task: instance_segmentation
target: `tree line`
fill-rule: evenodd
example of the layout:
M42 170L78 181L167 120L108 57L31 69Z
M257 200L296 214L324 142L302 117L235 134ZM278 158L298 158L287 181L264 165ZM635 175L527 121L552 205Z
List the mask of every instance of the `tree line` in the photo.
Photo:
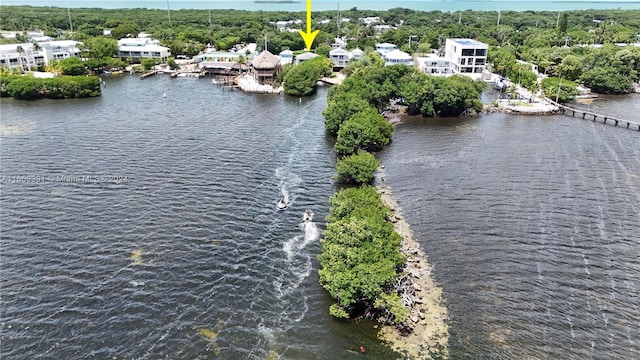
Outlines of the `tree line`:
M537 64L541 71L558 78L581 83L599 93L625 93L632 90L634 82L640 81L640 48L614 46L615 43L630 43L640 41L640 10L580 10L559 12L543 11L502 11L498 22L498 12L488 11L429 12L398 8L385 11L361 10L355 8L342 11L343 17L352 19L337 26L336 12L330 11L314 12L314 29L321 30L314 43L317 53L326 54L336 35L348 38L347 49L373 47L376 42L392 42L408 53L426 53L433 49L442 49L446 38L473 38L490 45L490 61L494 63L494 71L533 90L537 84L535 74L527 67L515 61L520 59ZM1 5L0 27L5 30L42 30L47 35L68 38L84 42L83 57L105 59L117 55L117 44L113 39L136 35L144 30L170 49L172 54L194 56L210 45L223 51L238 43L256 42L263 51L263 39L267 39L267 50L276 53L286 49L299 50L305 47L299 33L278 30L274 22L306 18L304 12L222 10L175 10L171 12L171 24L164 9L73 9L71 14L74 31L69 34L70 26L67 9L51 7L11 6ZM375 16L395 28L377 35L374 28L356 19ZM111 29L111 38L101 36L104 29ZM575 44L604 46L570 46Z
M350 186L337 192L330 200L331 207L327 220L327 229L321 242L323 247L320 257L320 283L336 301L329 308L330 314L339 318L374 318L386 323L399 325L407 320L409 310L405 306L399 292L397 279L401 277L406 263L406 257L400 252L401 238L394 230L390 218L390 209L383 204L377 191L372 185L379 163L373 154L391 142L393 127L381 113L392 103L404 104L414 112L425 115L456 116L467 111L479 110L481 106L479 100L481 92L485 85L462 77L436 78L419 73L415 68L404 65L384 66L381 57L374 52L368 52L360 61L350 64L347 72L349 76L339 85L329 90L327 107L323 112L327 134L336 137L335 150L338 157L335 179L338 183Z

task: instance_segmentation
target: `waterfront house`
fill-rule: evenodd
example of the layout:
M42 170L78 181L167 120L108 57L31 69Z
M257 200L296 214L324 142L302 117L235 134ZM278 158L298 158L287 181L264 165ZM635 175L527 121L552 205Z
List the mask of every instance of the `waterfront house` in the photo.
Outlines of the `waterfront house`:
M475 78L479 78L482 72L486 67L487 61L488 45L472 39L447 39L445 45L445 55L452 63L454 73L470 76Z
M194 56L192 61L197 64L199 69L213 73L224 73L231 70L236 72L240 72L246 69L244 62L246 60L246 56L242 53L219 51L210 51Z
M62 40L58 41L44 41L36 43L37 46L32 43L6 44L0 45L0 66L5 66L11 69L16 68L22 71L28 71L40 65L47 65L53 60L59 60L70 57L80 57L80 52L79 47L82 43L77 41L69 40Z
M395 44L385 43L380 43L375 45L375 51L379 53L380 55L385 56L383 55L398 48Z
M334 69L335 68L344 68L350 60L351 56L350 52L341 48L334 48L336 49L332 49L329 53L329 58L332 60Z
M451 62L448 58L437 56L437 54L431 54L426 57L421 57L417 58L418 66L419 70L424 73L428 75L439 76L449 76L453 74L453 66Z
M255 80L260 84L272 84L275 79L280 71L281 67L280 58L266 50L264 50L252 60L251 64L253 69L252 72Z
M384 54L383 57L385 61L385 66L395 65L402 64L410 66L414 65L413 64L413 59L411 55L398 49L395 49Z
M131 58L139 61L145 58L159 59L160 61L165 62L171 54L169 48L159 45L159 41L148 38L141 38L125 38L118 40L119 52L118 56L122 59Z
M299 64L305 61L318 57L319 55L309 52L305 52L295 57L295 64Z

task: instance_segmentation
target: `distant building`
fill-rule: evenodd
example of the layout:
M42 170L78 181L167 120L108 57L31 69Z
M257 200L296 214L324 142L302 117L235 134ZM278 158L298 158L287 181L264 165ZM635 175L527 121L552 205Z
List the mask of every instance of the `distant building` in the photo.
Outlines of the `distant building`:
M119 40L118 39L119 52L118 56L123 59L128 58L136 59L140 60L146 58L160 59L162 62L166 61L171 54L169 48L159 45L159 41L148 38L124 38Z
M289 50L285 50L281 52L280 51L279 57L280 55L280 61L281 65L287 65L292 63L293 61L293 51Z
M274 81L281 69L280 58L265 50L258 55L252 60L253 74L255 80L260 84L266 84L270 85Z
M364 52L364 51L358 48L351 50L350 55L351 55L351 59L356 60L360 59L363 56Z
M474 74L473 76L479 77L484 69L486 68L487 61L488 45L472 39L447 39L445 45L445 57L449 59L452 63L454 72L464 75Z
M395 65L402 64L412 66L413 64L413 60L412 56L407 53L397 49L384 53L383 57L385 61L385 66Z
M380 43L375 45L375 50L381 55L383 55L398 48L395 44L385 43Z
M70 57L80 57L79 45L83 43L70 40L62 40L60 41L46 41L40 42L34 45L34 43L4 44L0 45L0 66L5 66L11 69L17 68L21 71L28 71L40 65L47 65L53 60L59 60Z

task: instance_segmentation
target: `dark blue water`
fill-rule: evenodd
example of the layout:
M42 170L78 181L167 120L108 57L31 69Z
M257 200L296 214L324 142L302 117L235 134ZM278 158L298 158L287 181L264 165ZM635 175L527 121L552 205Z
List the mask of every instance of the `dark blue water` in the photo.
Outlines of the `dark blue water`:
M302 100L281 96L254 96L213 86L210 80L153 78L142 81L135 76L107 78L102 98L27 102L2 99L1 177L1 217L2 359L58 358L69 359L89 358L184 359L223 358L227 359L272 357L321 359L328 355L348 359L364 343L374 354L387 351L377 345L370 324L354 333L354 326L333 320L328 314L329 299L318 283L316 255L320 252L319 237L328 208L328 198L336 190L332 180L335 162L331 143L325 138L322 111L326 105L324 89L316 96ZM316 222L300 226L305 208L316 212ZM285 195L290 205L286 211L276 211L276 202Z
M495 114L465 120L408 118L395 130L393 143L378 156L387 169L386 182L392 186L409 222L429 257L436 279L443 287L450 316L453 335L450 344L454 358L535 359L640 359L640 195L640 132L566 116L529 117ZM608 109L627 116L640 113L640 94L596 101L590 105L606 113Z
M388 359L395 356L376 342L371 323L352 324L336 321L327 314L330 300L318 283L316 255L322 250L318 240L335 186L332 180L335 164L331 140L325 136L322 115L326 91L302 100L281 96L257 96L215 87L209 80L123 77L109 77L102 98L25 102L3 98L0 110L0 223L1 357L9 359L59 358L210 359L359 359L358 346L366 346L369 358ZM378 156L387 167L387 178L420 242L427 252L451 315L451 353L453 358L633 359L639 357L640 217L640 133L571 117L515 117L498 114L469 119L439 120L409 119L399 125L392 144ZM637 97L626 97L610 106L638 114ZM304 209L316 212L315 223L300 227ZM285 195L291 204L286 211L276 211L276 202Z

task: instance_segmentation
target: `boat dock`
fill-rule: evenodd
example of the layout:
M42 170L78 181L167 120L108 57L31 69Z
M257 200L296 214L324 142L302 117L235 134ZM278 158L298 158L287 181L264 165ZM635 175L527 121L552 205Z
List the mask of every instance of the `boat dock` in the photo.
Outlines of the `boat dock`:
M622 126L626 124L626 128L630 129L634 129L640 131L640 123L619 118L608 115L599 114L592 111L580 109L573 108L556 102L548 98L545 98L548 102L558 107L562 113L568 115L568 112L571 112L571 116L576 116L576 114L582 114L582 119L586 119L587 117L591 117L592 121L596 121L601 118L603 122L606 125L608 121L616 126Z
M141 80L151 76L154 75L158 74L159 71L157 70L150 70L140 75L140 78Z

